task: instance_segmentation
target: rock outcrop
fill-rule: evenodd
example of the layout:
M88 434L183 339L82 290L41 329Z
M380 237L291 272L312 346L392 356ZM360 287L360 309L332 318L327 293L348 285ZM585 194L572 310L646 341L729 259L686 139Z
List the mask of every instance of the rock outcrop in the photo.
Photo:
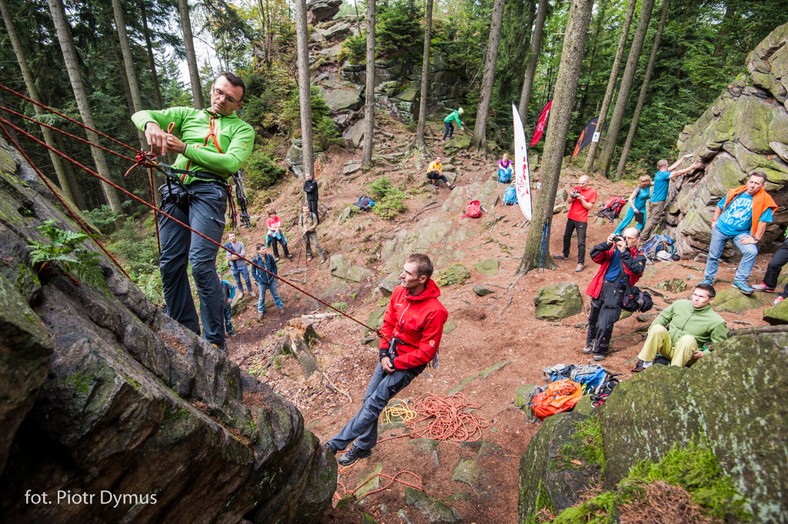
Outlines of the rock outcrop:
M705 164L705 175L692 175L681 179L672 187L667 217L668 224L675 227L679 253L686 259L707 252L711 236L711 220L715 206L728 190L743 183L751 171L757 169L766 173L768 178L766 189L783 209L788 205L788 96L788 23L776 29L748 55L746 64L750 74L749 79L740 78L733 82L695 123L684 128L677 142L681 154L692 153ZM768 245L780 236L788 223L788 214L778 213L773 224L769 225L762 245ZM729 247L724 256L739 254L736 250Z
M0 489L0 520L7 522L239 522L315 522L330 502L336 484L336 461L326 456L315 437L304 429L303 418L293 405L274 394L271 388L244 373L225 355L165 315L105 257L98 262L106 284L93 286L53 264L46 271L34 270L28 255L27 240L41 238L36 228L43 220L54 219L61 230L77 230L50 201L28 167L20 162L4 143L0 142L0 336Z
M654 366L617 387L597 413L600 420L605 462L604 485L609 489L624 478L632 466L642 460L657 462L675 445L685 447L694 442L705 442L713 452L726 475L731 477L738 491L747 498L748 510L753 514L755 522L783 522L788 512L788 453L785 440L788 411L779 393L788 387L785 369L788 364L788 329L771 328L734 336L692 367ZM530 443L521 461L520 521L524 522L530 512L537 508L537 498L542 497L539 506L549 505L557 509L573 504L567 497L572 487L562 475L551 450L567 440L568 420L547 421Z

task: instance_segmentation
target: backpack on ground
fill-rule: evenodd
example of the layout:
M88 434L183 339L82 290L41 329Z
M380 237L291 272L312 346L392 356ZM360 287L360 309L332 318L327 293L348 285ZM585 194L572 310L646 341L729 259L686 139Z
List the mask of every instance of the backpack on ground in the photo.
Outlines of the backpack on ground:
M543 370L544 378L549 382L553 382L559 380L566 379L570 378L572 372L576 365L570 364L556 364L556 365L544 368Z
M624 198L618 197L612 197L605 206L604 208L597 213L597 216L609 219L612 222L619 217L621 211L626 204L628 200Z
M499 167L497 176L499 183L510 183L512 179L512 172L511 168L508 169L500 168Z
M504 205L515 205L518 203L518 199L516 189L514 186L508 186L503 194L502 200Z
M368 210L373 207L374 207L375 203L370 197L366 196L361 196L353 205L357 207L362 210Z
M590 398L594 407L598 407L605 403L605 402L615 387L619 385L619 380L616 378L618 374L607 374L605 380L591 392Z
M534 395L530 403L530 406L535 416L542 420L554 414L571 410L583 396L583 391L581 385L569 379L563 379L551 383L546 387L545 391Z
M661 234L655 234L640 247L646 259L652 262L656 260L662 259L662 257L658 257L658 253L665 250L671 258L675 253L676 249L674 240L667 235Z
M471 200L468 204L466 212L462 218L468 217L471 218L480 218L482 215L482 209L481 204L479 200Z
M570 378L581 385L585 394L591 393L593 391L603 383L608 376L607 370L603 367L597 364L591 365L582 365L576 366L571 370Z

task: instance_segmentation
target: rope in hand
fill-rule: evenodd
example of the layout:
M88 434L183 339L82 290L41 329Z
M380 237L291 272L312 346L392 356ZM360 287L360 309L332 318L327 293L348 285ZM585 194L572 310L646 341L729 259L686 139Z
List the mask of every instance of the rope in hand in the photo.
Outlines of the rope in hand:
M169 219L227 252L234 253L229 249L219 242L192 228L187 224L162 210L153 203L148 202L97 172L91 169L59 150L50 146L24 129L14 124L4 117L0 117L0 125L6 134L11 134L4 128L7 126L68 161L92 176L113 187L132 199L151 209L156 213ZM362 326L370 331L380 335L379 331L310 293L286 279L272 273L245 257L240 257L247 263L271 275L275 278L326 307ZM95 130L50 108L0 84L0 88L38 105L75 123L87 129ZM132 168L140 166L151 167L147 164L148 156L143 152L137 158ZM102 248L118 266L124 274L128 275L117 260L102 246ZM136 151L136 149L108 136L96 131L100 135L107 137L129 149ZM27 158L23 153L20 144L14 140L15 147ZM91 236L85 225L81 224L84 230ZM54 193L54 189L47 184L48 188ZM90 143L96 147L100 146Z

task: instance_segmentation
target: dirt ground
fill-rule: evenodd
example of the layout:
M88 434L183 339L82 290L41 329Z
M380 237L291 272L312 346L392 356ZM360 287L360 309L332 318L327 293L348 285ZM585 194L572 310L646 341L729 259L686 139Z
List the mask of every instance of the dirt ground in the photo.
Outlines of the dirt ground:
M527 233L519 207L497 205L480 219L462 219L460 215L441 217L458 225L462 222L479 233L461 246L442 245L438 248L466 254L460 260L473 276L463 284L443 287L441 300L456 327L442 338L439 368L429 368L397 397L411 402L428 393L444 395L465 381L460 393L479 406L472 414L489 422L478 442L440 442L435 449L407 437L408 429L402 425L384 426L373 455L340 472L337 498L355 489L376 473L392 476L404 471L417 475L425 492L457 509L466 523L517 523L519 459L540 424L527 421L525 414L514 406L515 391L521 384L543 384L543 368L560 363L591 364L592 358L582 354L586 329L585 312L559 322L536 321L533 300L539 288L562 281L576 283L583 292L598 267L587 256L585 270L576 274L576 242L573 238L571 260L559 261L557 268L516 275ZM377 359L376 343L364 345L366 329L343 316L319 319L312 324L320 338L312 347L321 370L306 380L296 359L274 356L282 339L282 329L288 320L305 314L324 313L329 310L289 286L280 284L279 289L287 310L281 316L271 307L262 321L258 321L253 299L243 298L233 322L239 335L228 342L230 357L295 404L304 417L306 427L324 443L356 412ZM293 259L280 261L279 274L328 303L345 302L348 314L366 323L369 312L385 302L375 285L386 276L372 246L393 236L413 216L431 201L444 202L449 190L424 188L411 195L401 219L386 222L373 215L356 216L344 225L336 220L343 208L365 193L368 182L384 174L396 182L421 187L423 176L412 157L382 163L370 174L341 175L341 169L347 160L360 158L360 152L334 151L319 173L321 201L327 212L319 229L321 245L331 254L345 253L366 256L367 267L379 271L371 281L360 285L334 283L327 264L307 263L294 221L297 214L301 184L294 177L278 186L278 197L271 203L289 226ZM627 380L650 322L671 299L688 297L692 284L702 280L703 262L661 262L649 267L640 283L652 289L662 280L677 278L688 281L688 291L656 297L653 311L619 321L614 330L611 355L601 364ZM341 504L326 513L324 523L359 523L363 511L380 523L427 522L423 514L405 503L405 485L397 483L384 490L365 497L356 504ZM632 183L613 183L597 176L591 179L600 196L591 216L587 242L588 248L604 240L616 226L593 216L611 196L627 196ZM463 152L451 161L459 174L456 191L474 181L487 180L495 171L495 159L482 159ZM451 478L460 460L477 460L481 467L479 479L473 486ZM763 324L760 309L742 314L724 314L731 328ZM551 254L560 252L566 213L555 214L550 239ZM477 261L496 257L501 265L496 276L486 277L473 270ZM265 238L264 219L254 230L239 230L239 237L248 247ZM735 266L721 263L718 290L730 285ZM380 143L380 155L405 149L407 144L390 138ZM570 167L564 171L561 183L574 183L580 172ZM496 292L480 298L471 289L481 283ZM752 277L763 275L768 258L760 256ZM419 214L417 221L441 212L438 205ZM483 378L476 376L497 363L502 367ZM417 477L405 474L399 479L418 484ZM263 202L256 202L258 215L263 218ZM362 222L363 235L352 226ZM590 300L584 295L586 312Z

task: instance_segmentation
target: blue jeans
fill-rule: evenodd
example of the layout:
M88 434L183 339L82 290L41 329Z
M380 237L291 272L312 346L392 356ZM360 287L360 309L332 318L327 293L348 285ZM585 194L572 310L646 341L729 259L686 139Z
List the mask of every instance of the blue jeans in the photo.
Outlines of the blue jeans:
M442 140L445 140L448 135L449 139L453 138L454 127L452 123L450 122L444 122L445 124L445 132Z
M167 314L192 331L200 335L200 320L201 320L205 339L221 346L224 342L223 312L224 296L221 283L216 274L216 259L224 228L227 194L218 183L197 181L189 185L187 198L187 190L173 184L170 190L166 184L161 187L162 202L161 210L218 242L214 244L162 215L158 219L161 245L160 268ZM190 262L200 302L200 319L198 318L189 283L187 269Z
M225 330L228 335L233 332L231 321L231 305L227 304L224 309L224 316Z
M370 381L361 407L357 413L344 427L340 432L329 441L338 450L344 450L351 442L356 441L356 446L363 450L370 450L376 445L377 441L379 415L388 403L391 398L408 385L419 374L410 370L397 370L392 373L388 373L383 370L382 365L378 363Z
M714 280L718 271L719 261L728 240L733 240L734 244L742 254L742 258L740 262L734 277L734 282L739 282L746 283L752 271L758 252L758 250L755 244L741 244L742 240L751 236L749 233L742 233L734 236L722 234L716 226L712 232L707 261L704 275L706 280Z
M258 313L264 313L265 295L266 290L270 290L272 297L277 308L282 309L283 307L283 303L277 292L277 287L276 280L274 279L269 283L265 283L257 282L259 288L258 309Z
M246 284L246 291L251 293L253 290L247 265L244 262L244 265L240 267L236 268L235 266L239 262L230 262L231 266L231 272L236 282L238 288L242 293L244 290L244 288L241 276Z

